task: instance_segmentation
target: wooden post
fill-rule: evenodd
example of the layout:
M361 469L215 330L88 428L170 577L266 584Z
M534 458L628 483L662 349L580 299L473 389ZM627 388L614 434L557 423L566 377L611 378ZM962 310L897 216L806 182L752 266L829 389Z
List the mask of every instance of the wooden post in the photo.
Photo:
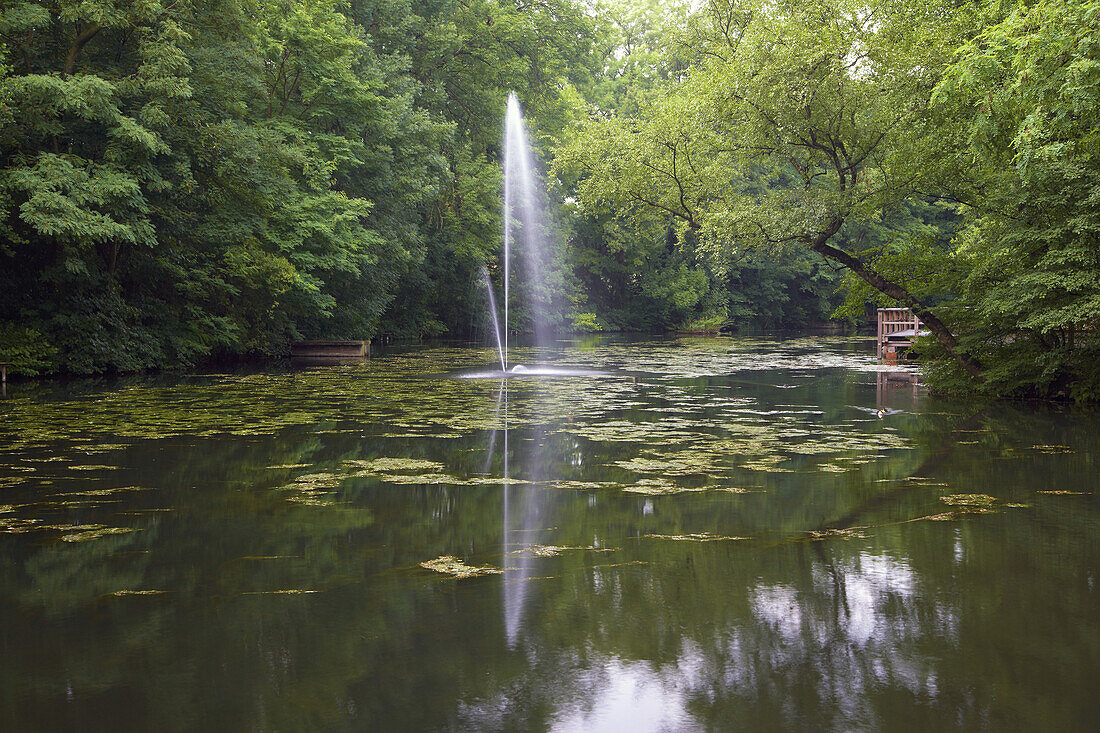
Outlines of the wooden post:
M882 345L883 335L884 313L884 309L877 309L877 327L876 331L877 335L876 344L876 358L881 360L882 356Z

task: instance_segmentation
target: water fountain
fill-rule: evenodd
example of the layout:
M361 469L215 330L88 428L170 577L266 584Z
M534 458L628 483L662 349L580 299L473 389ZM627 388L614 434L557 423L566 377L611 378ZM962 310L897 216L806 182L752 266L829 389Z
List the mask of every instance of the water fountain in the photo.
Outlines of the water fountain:
M518 253L524 265L525 304L530 315L534 342L540 355L545 355L552 341L553 333L550 321L549 291L546 273L553 254L547 231L542 198L536 185L536 160L528 138L518 98L513 92L508 98L504 125L502 170L503 174L503 319L498 309L488 271L483 269L483 281L488 293L489 307L500 364L500 370L467 372L457 375L465 378L560 377L598 375L596 371L558 368L540 364L511 364L509 344L513 254Z

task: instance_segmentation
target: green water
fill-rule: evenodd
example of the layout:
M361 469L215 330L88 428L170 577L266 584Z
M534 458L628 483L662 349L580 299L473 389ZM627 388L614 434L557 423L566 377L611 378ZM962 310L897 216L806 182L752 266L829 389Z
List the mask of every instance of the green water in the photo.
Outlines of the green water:
M566 344L552 356L557 365L607 371L600 377L501 382L451 378L454 371L494 364L495 350L431 347L351 366L49 386L11 385L0 409L0 727L4 730L426 730L1091 730L1100 715L1100 489L1100 415L1069 408L941 403L901 378L879 374L865 339L811 338L782 341L706 339ZM420 566L445 555L484 573L464 579Z

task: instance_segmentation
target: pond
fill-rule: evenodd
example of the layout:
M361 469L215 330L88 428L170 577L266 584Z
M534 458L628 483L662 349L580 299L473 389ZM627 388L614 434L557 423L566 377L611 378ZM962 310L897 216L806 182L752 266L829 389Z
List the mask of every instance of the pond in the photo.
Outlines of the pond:
M946 402L931 397L905 373L882 371L868 339L829 337L777 340L690 338L637 341L606 339L564 343L549 358L556 367L599 373L567 378L464 379L453 376L495 363L495 349L422 347L346 366L9 387L0 409L0 728L7 730L504 730L1086 730L1100 715L1100 532L1100 416L1076 408Z

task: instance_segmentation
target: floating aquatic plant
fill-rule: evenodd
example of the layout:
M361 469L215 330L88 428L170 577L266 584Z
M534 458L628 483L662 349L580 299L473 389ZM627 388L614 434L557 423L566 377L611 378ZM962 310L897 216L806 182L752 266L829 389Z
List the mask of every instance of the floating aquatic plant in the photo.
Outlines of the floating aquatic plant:
M357 467L371 472L386 473L401 471L442 471L446 468L442 463L430 460L413 458L391 457L385 457L368 460L351 459L343 461L344 465Z
M842 539L855 539L864 538L867 536L859 531L863 527L854 527L850 528L829 528L822 530L813 530L807 533L812 541L818 541L837 538Z
M706 532L694 533L673 535L661 534L650 534L642 535L646 538L653 539L679 541L711 542L714 541L735 541L748 539L746 537L734 536L725 536L717 535Z
M603 548L592 546L567 546L545 545L532 545L521 549L512 551L508 554L517 555L529 554L539 557L548 557L557 556L566 551L614 552L617 548Z
M646 495L666 495L693 492L700 492L708 490L704 487L684 487L663 479L641 479L633 484L623 487L623 492L636 493Z
M13 534L19 534L44 529L41 519L34 518L0 517L0 533Z
M638 457L628 460L614 462L616 466L638 473L659 473L665 475L689 475L705 473L714 465L712 457L702 452L682 451L658 459Z
M293 496L287 497L287 501L298 504L309 506L333 506L337 504L336 501L317 494L305 493L300 493Z
M454 556L444 555L435 559L419 563L420 567L440 573L447 574L459 579L469 578L483 575L502 574L503 570L490 566L469 566Z
M967 513L993 513L992 505L996 502L995 497L985 494L955 494L940 497L941 501L950 506L954 507L956 511Z
M101 496L108 496L124 492L141 491L152 490L148 487L132 486L125 486L115 488L86 490L71 492L66 492L58 495L61 496L88 496L92 497Z
M98 526L92 525L94 528L84 529L80 531L61 536L61 541L73 543L90 541L108 536L130 533L138 530L131 528Z

